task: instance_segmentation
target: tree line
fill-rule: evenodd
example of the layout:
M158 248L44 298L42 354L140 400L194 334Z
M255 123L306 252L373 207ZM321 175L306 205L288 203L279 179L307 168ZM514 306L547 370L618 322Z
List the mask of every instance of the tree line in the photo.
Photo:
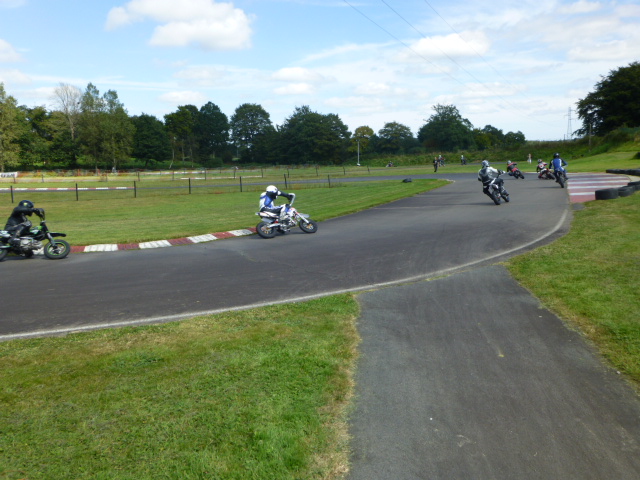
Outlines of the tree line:
M350 131L337 114L321 114L306 106L296 107L293 113L280 125L274 125L268 112L258 104L245 103L237 107L230 119L211 101L199 108L193 105L184 105L160 119L148 114L130 116L114 90L101 94L91 82L84 91L67 84L60 84L55 90L52 109L19 105L16 100L5 92L4 85L0 82L0 170L69 169L175 168L199 166L216 167L235 159L247 164L340 164L358 155L417 154L433 151L482 150L498 146L521 145L527 141L521 132L505 132L490 125L477 129L451 105L435 105L433 113L415 135L408 126L395 122L388 122L377 132L365 125Z

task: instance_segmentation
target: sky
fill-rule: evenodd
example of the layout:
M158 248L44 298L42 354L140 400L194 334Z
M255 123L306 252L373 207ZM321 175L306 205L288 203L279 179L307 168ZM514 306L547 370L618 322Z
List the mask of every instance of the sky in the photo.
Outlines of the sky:
M90 82L103 94L113 89L130 115L150 114L162 119L181 105L201 106L212 101L230 119L240 104L260 104L269 114L274 125L282 125L301 105L321 114L337 114L352 132L360 126L369 126L377 133L388 121L407 125L415 135L434 113L435 105L453 105L476 129L490 125L506 132L523 132L528 140L558 140L567 138L580 126L575 103L596 89L596 84L615 70L640 60L640 0L595 1L577 0L233 0L0 0L0 83L20 105L56 108L54 90L62 84L75 86L84 91Z

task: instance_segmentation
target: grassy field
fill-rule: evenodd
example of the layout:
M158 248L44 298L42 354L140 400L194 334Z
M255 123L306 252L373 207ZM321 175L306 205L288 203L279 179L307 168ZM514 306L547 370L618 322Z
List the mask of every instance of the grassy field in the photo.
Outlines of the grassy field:
M259 193L266 187L262 186L254 191L219 194L166 194L158 196L123 197L118 193L113 195L102 192L87 193L92 199L79 202L61 199L59 193L46 192L25 196L46 210L48 226L53 230L66 233L68 241L73 245L86 245L112 243L129 243L176 238L254 227L259 221L255 214L258 210ZM302 212L310 214L316 222L351 213L439 187L448 183L444 180L420 180L404 183L399 179L390 181L339 183L330 188L326 185L300 185L287 191L296 193L295 206ZM13 206L8 202L4 208L6 218L10 213Z
M517 280L541 299L542 303L567 321L568 325L579 330L596 344L605 357L620 371L626 374L636 386L640 386L640 193L609 201L596 201L587 203L584 209L576 212L570 233L553 244L521 256L509 262L509 269Z
M359 307L349 294L309 302L206 317L156 326L105 330L57 338L0 342L0 479L75 479L109 480L206 479L235 480L256 479L337 479L346 469L348 453L346 418L352 389L351 378L358 340L355 324Z

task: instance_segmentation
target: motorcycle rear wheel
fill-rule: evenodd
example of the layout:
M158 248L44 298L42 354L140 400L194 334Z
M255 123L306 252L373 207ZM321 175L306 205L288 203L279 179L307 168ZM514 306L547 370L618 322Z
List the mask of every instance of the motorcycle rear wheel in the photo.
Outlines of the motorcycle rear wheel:
M317 223L311 219L307 219L307 223L303 219L299 224L299 228L305 233L314 233L317 231L318 227Z
M565 186L565 184L564 179L562 174L556 174L556 178L557 184L558 182L563 189Z
M272 238L277 234L276 228L271 226L272 224L264 222L260 222L256 227L256 230L259 236L266 239Z
M64 240L56 240L55 245L51 243L47 243L44 248L44 254L47 258L52 259L62 259L68 256L71 250L70 244Z
M490 193L491 200L492 199L496 205L500 205L501 201L500 202L500 198L496 192L492 191Z

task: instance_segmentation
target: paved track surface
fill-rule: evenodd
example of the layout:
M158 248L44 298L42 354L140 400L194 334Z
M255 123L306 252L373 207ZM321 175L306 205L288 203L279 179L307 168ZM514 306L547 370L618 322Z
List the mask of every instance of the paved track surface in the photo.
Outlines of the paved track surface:
M473 263L492 261L547 236L558 227L568 210L567 193L553 182L535 182L507 179L506 183L512 194L512 203L496 206L484 195L473 173L453 176L455 181L449 186L362 212L321 223L317 233L310 235L297 230L288 235L266 240L255 235L239 238L178 247L72 255L61 261L9 257L2 262L2 320L0 324L0 336L70 330L115 324L176 319L196 313L239 308L347 290L372 288L378 285L441 274ZM405 184L396 178L400 189Z

